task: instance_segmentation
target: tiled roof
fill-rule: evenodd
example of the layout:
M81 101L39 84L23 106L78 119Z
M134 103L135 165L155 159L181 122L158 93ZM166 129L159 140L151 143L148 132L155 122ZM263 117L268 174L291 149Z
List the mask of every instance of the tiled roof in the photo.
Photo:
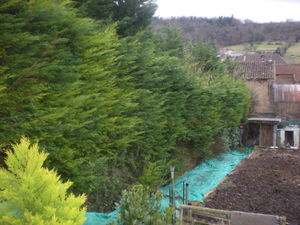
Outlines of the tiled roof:
M276 65L287 65L287 62L278 54L274 53L270 53L260 54L256 53L254 54L245 54L241 56L236 57L235 60L236 61L240 62L245 61L245 62L250 61L250 62L257 61L269 61L267 62L275 61L276 63Z
M276 75L293 75L296 82L300 82L300 64L294 64L290 65L280 65L276 66Z
M254 61L256 62L250 61L244 61L242 62L235 62L236 66L235 73L236 76L243 76L244 79L249 80L261 80L274 79L275 77L275 71L274 62L268 62Z

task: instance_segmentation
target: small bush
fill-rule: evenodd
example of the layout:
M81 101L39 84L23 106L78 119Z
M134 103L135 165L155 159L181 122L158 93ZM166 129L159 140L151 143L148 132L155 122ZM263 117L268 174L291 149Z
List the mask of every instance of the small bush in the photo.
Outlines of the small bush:
M39 152L38 145L36 144L31 145L29 139L22 138L19 144L13 145L13 151L7 151L7 157L5 163L8 169L0 168L0 224L5 225L82 225L85 219L84 215L86 210L82 205L85 201L85 196L80 196L76 197L72 194L66 194L72 183L68 182L63 183L60 178L54 170L49 170L42 167L44 162L48 155L43 152Z
M153 192L147 187L140 185L136 185L127 191L123 191L121 200L119 204L120 214L118 220L113 224L122 225L170 225L172 221L172 215L174 214L174 210L171 208L166 208L164 211L161 207L162 194L159 192Z
M233 128L225 128L221 133L222 150L227 152L237 148L238 146L239 148L240 140L240 132L239 128L235 127L231 127Z

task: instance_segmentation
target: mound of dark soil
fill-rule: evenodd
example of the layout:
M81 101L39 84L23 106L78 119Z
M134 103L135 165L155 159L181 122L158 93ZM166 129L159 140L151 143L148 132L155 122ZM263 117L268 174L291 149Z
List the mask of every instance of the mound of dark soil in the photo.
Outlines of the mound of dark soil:
M290 224L300 225L300 150L261 150L254 153L251 158L245 159L227 179L206 199L204 206L214 208L250 212L270 214L282 216L286 216Z

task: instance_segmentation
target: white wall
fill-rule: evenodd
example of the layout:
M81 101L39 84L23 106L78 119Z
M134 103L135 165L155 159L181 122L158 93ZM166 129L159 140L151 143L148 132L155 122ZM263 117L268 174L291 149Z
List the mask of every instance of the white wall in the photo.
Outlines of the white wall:
M293 147L298 149L299 147L299 136L300 132L299 132L300 130L298 126L290 126L280 129L278 129L279 133L280 141L280 147L286 148L285 147L285 131L293 131L294 146Z

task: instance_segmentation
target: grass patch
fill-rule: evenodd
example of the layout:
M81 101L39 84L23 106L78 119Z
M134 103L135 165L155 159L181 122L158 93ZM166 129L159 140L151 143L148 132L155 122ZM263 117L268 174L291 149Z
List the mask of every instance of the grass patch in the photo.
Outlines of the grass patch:
M268 41L264 42L256 43L252 44L248 43L238 45L228 46L225 48L235 51L242 52L246 52L265 51L274 51L278 48L285 44L285 42L281 41L272 42Z
M228 46L224 48L226 48L234 51L240 51L238 52L243 51L244 51L245 47L247 44L241 44L239 45Z
M261 42L263 43L257 44L257 50L262 51L274 51L278 48L280 47L285 43L283 42Z
M285 55L284 54L284 59L288 61L290 63L300 63L300 42L297 43L293 45L289 48L288 49Z

